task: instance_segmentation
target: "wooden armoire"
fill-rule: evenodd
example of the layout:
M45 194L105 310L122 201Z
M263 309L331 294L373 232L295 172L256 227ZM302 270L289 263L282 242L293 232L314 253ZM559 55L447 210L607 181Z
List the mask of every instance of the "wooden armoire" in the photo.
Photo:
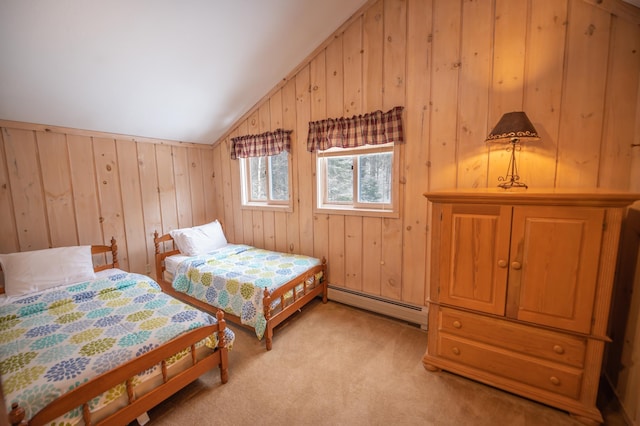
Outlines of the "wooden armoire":
M447 370L567 411L585 423L602 423L602 418L596 404L603 352L608 339L606 332L613 286L621 224L628 205L640 198L640 194L594 190L535 190L490 188L431 192L423 194L432 204L432 224L428 346L422 362L429 371Z

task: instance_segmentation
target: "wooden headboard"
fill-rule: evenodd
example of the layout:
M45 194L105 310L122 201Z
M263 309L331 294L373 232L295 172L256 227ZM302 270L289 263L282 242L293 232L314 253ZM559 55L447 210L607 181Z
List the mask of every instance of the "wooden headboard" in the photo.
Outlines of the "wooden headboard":
M112 237L111 242L110 240L111 245L91 245L91 253L94 258L94 271L96 272L108 269L117 268L120 266L117 257L117 244L115 238ZM5 294L4 285L0 285L0 294ZM100 255L98 262L96 262L95 256ZM111 258L109 259L108 253L111 253ZM0 264L0 273L2 272L2 268Z

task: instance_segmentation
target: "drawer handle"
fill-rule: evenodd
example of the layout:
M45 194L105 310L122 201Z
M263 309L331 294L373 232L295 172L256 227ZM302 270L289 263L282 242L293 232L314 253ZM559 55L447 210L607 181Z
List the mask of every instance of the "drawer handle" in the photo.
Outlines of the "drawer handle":
M554 376L551 376L550 379L549 379L552 384L556 386L560 385L560 379Z
M461 323L459 321L455 320L452 324L454 328L459 329L462 327Z
M452 350L453 354L458 355L460 354L460 349L457 347L452 347Z
M507 261L506 261L502 259L498 261L498 266L501 268L506 268L507 266Z
M555 345L553 348L554 352L556 352L558 354L564 354L565 351L563 347L559 345Z
M522 266L520 262L516 261L513 261L511 265L514 270L520 270Z

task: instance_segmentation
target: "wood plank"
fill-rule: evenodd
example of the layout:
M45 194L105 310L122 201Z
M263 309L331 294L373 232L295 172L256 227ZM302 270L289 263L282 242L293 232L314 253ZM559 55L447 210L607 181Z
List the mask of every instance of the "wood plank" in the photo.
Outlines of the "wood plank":
M214 191L213 209L214 214L212 220L218 219L222 223L226 234L226 221L224 216L225 210L224 211L225 201L224 186L222 168L223 168L223 161L221 157L224 150L221 144L217 144L212 151L212 176ZM227 163L226 158L224 162Z
M293 210L286 213L286 236L287 240L286 247L286 252L300 252L299 205L297 201L300 195L298 183L298 155L295 150L290 163L291 171L291 194ZM283 124L284 128L293 130L292 139L297 141L297 120L298 96L296 79L293 79L284 86L282 92L283 116ZM308 77L306 81L308 85Z
M235 236L237 243L242 243L244 239L244 216L241 203L241 192L240 165L240 160L230 160L229 176L231 183L230 187L231 191L232 211ZM246 121L243 121L238 127L237 133L233 133L233 136L236 136L248 134L246 127ZM229 147L229 156L226 157L230 159L231 137L228 141Z
M407 13L407 6L405 0L384 0L384 42L383 85L384 89L383 98L383 110L388 110L396 106L406 105L405 93L406 89L406 59L407 35L406 31ZM383 296L399 300L401 296L402 276L402 263L403 229L404 184L397 185L398 192L393 195L397 197L400 218L383 218L382 223L383 235L381 253L382 257L381 274L381 292ZM393 155L399 155L399 182L406 182L406 176L404 167L405 149L405 144L399 144Z
M363 113L362 106L362 58L363 54L362 39L362 18L355 20L345 31L343 38L343 61L344 83L344 98L343 116L349 117Z
M614 17L612 24L612 39L610 44L611 48L609 56L608 77L605 105L604 128L598 176L598 187L626 190L630 181L632 158L632 148L629 142L633 140L635 128L635 118L640 112L636 110L637 99L629 94L638 93L640 73L625 73L629 69L640 69L640 26L618 18Z
M313 188L315 155L307 151L307 144L308 124L311 119L311 102L309 90L310 86L310 67L304 67L296 77L296 130L294 134L296 158L294 173L292 175L292 181L297 183L298 190L297 199L299 245L296 253L312 256L314 251L313 236Z
M154 279L158 279L155 275L155 260L154 231L162 235L162 221L158 182L158 176L159 172L156 157L156 144L138 143L136 153L137 157L138 171L140 178L140 190L143 209L144 231L145 234L144 239L147 256L147 270Z
M43 249L50 247L49 233L47 224L45 204L38 160L37 146L33 131L3 128L3 135L8 174L19 244L19 251L27 251Z
M558 144L564 63L567 13L567 1L547 0L539 0L530 13L530 30L527 35L527 44L525 53L526 81L524 88L524 110L541 137L539 141L522 146L526 155L526 163L521 161L519 170L524 182L534 187L554 187L556 180L556 161ZM505 170L509 160L501 160ZM498 185L490 177L489 186Z
M343 54L342 35L337 37L327 46L325 54L326 70L326 98L327 118L336 118L341 117L343 113L344 89Z
M345 216L345 286L350 289L358 291L362 291L363 283L363 269L366 269L363 264L364 257L363 254L363 218L358 216L350 216Z
M557 159L558 163L557 186L564 187L593 187L597 185L601 137L603 129L603 114L605 94L607 62L601 58L607 58L610 38L610 14L588 5L581 0L570 0L567 41L568 45L561 112L559 146Z
M311 113L311 121L317 121L327 118L326 107L326 55L325 51L321 51L309 64L310 82L310 93L311 103L310 107Z
M49 229L51 246L56 247L74 246L78 244L78 237L77 233L69 164L69 159L65 134L36 132L36 139L39 156L47 218Z
M382 238L382 218L363 217L363 239L362 258L366 260L366 267L362 267L362 290L366 293L379 296L381 293L381 252L383 243Z
M147 249L140 176L138 168L138 160L137 147L135 142L124 140L116 140L117 164L119 172L120 189L122 196L122 203L124 223L124 228L127 242L129 267L128 271L143 274L150 273L154 258L149 259Z
M178 221L176 190L174 176L174 170L172 156L172 147L161 145L156 147L156 156L158 175L158 191L160 202L160 207L162 222L162 235L170 231L179 228Z
M265 247L264 235L263 224L263 212L258 210L247 211L252 214L252 245L261 248Z
M490 94L487 126L485 130L486 137L505 112L523 111L523 93L527 26L522 24L527 22L528 0L497 0L495 7L495 25L493 43L493 68L490 86ZM489 186L496 184L499 176L504 176L506 167L509 161L509 155L503 144L487 144L489 151L488 169L487 173ZM517 155L524 160L528 159L531 155L525 155L523 150ZM519 159L518 164L522 166L527 162ZM478 143L483 142L479 138Z
M275 250L275 211L264 211L262 217L263 232L264 238L263 247L268 250Z
M282 114L283 110L282 101L282 91L278 89L269 99L270 121L270 129L273 130L283 128L283 118Z
M276 212L274 216L275 240L275 250L281 252L288 252L287 241L287 213L283 212Z
M458 158L458 187L468 188L485 187L487 183L487 147L484 141L487 135L487 109L489 98L488 88L491 80L490 74L491 64L493 21L492 0L481 0L472 2L463 2L462 19L463 24L462 33L461 60L458 107L459 120L458 125L458 151L465 155Z
M5 154L5 145L4 138L5 130L3 127L0 132L0 235L4 236L0 240L0 253L11 253L19 251L19 245L17 233L17 229L14 214L14 209L12 200L11 187L8 175L8 165Z
M329 215L316 213L314 216L314 251L313 256L320 259L325 258L328 263L330 259L329 254Z
M122 202L122 197L119 173L119 167L116 149L115 140L104 138L93 138L93 144L94 160L96 167L96 175L98 183L98 194L100 202L100 207L102 232L106 241L115 238L118 244L119 261L121 269L129 270L129 254L124 222L124 212Z
M406 21L407 17L406 0L384 0L384 16L383 75L383 107L385 111L397 106L405 105L406 75Z
M362 80L363 94L363 110L370 112L382 109L383 84L382 80L383 66L383 46L384 28L383 11L384 1L378 1L365 11L363 15L363 34L362 38L363 60Z
M205 195L203 169L202 150L195 148L187 148L188 171L190 192L193 225L199 225L207 223L206 216L206 212Z
M98 181L96 173L92 140L89 136L66 135L69 156L70 174L73 191L73 199L78 237L78 244L83 245L103 244L107 241L103 234L101 224L101 217L97 185Z
M330 215L328 220L329 240L329 251L328 253L330 261L327 266L328 271L329 281L332 285L344 287L345 283L345 223L344 216L340 215Z
M327 118L326 99L326 51L322 51L311 60L309 65L311 96L310 107L310 120L315 121ZM320 214L316 212L316 203L313 207L313 256L319 258L323 257L328 260L328 255L329 251L328 246L328 215L324 214ZM312 190L315 194L317 190L316 174L316 155L312 155Z
M202 169L204 198L204 218L206 223L210 223L218 218L218 214L216 206L217 188L215 177L214 158L213 149L202 149L200 150L202 161Z
M190 188L189 165L187 148L177 147L172 147L172 151L175 191L176 196L177 216L179 228L190 227L194 225L192 213L192 198Z
M404 301L420 305L424 302L425 286L427 234L427 203L422 195L428 186L429 170L427 161L429 146L428 140L429 130L428 114L429 108L430 80L423 76L428 75L431 51L432 15L432 0L410 0L407 5L408 22L407 27L407 86L413 89L407 91L407 101L405 115L405 133L406 141L404 167L405 185L405 200L403 222L402 297ZM363 259L369 259L364 254Z
M459 76L461 63L460 51L462 19L461 1L434 0L433 25L433 37L431 79L433 83L431 92L430 143L429 150L430 175L428 181L428 189L433 190L447 188L457 187L457 158L456 143L458 135L458 117L457 113Z
M280 247L286 251L286 217L285 212L277 210L275 211L264 211L263 216L265 243L265 248L272 250L283 251L277 249ZM270 110L270 127L272 131L280 128L284 128L283 119L283 111L282 90L278 90L269 98ZM278 233L283 233L281 241L285 243L278 243ZM289 186L291 191L292 185Z
M381 255L381 296L396 300L402 300L402 258L403 254L402 249L402 222L398 219L384 218L382 221L382 242L383 240Z
M240 216L236 216L235 212L231 172L231 164L239 162L230 160L230 147L231 141L228 137L220 146L221 172L220 178L223 186L223 206L225 230L225 236L229 242L237 243L241 243L241 234L238 233L238 225L241 225L241 220L235 220ZM238 187L236 190L239 191Z

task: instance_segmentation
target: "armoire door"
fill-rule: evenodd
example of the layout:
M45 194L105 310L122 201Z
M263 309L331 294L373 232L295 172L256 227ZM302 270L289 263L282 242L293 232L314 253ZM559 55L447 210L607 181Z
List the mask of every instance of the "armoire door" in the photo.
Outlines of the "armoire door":
M590 332L600 253L604 216L604 209L584 207L540 206L514 206L509 271L509 285L507 307L507 316L534 323L584 333Z
M512 207L508 206L477 204L443 204L441 212L441 221L440 260L438 276L439 292L439 299L441 303L504 316L505 309L511 217Z

